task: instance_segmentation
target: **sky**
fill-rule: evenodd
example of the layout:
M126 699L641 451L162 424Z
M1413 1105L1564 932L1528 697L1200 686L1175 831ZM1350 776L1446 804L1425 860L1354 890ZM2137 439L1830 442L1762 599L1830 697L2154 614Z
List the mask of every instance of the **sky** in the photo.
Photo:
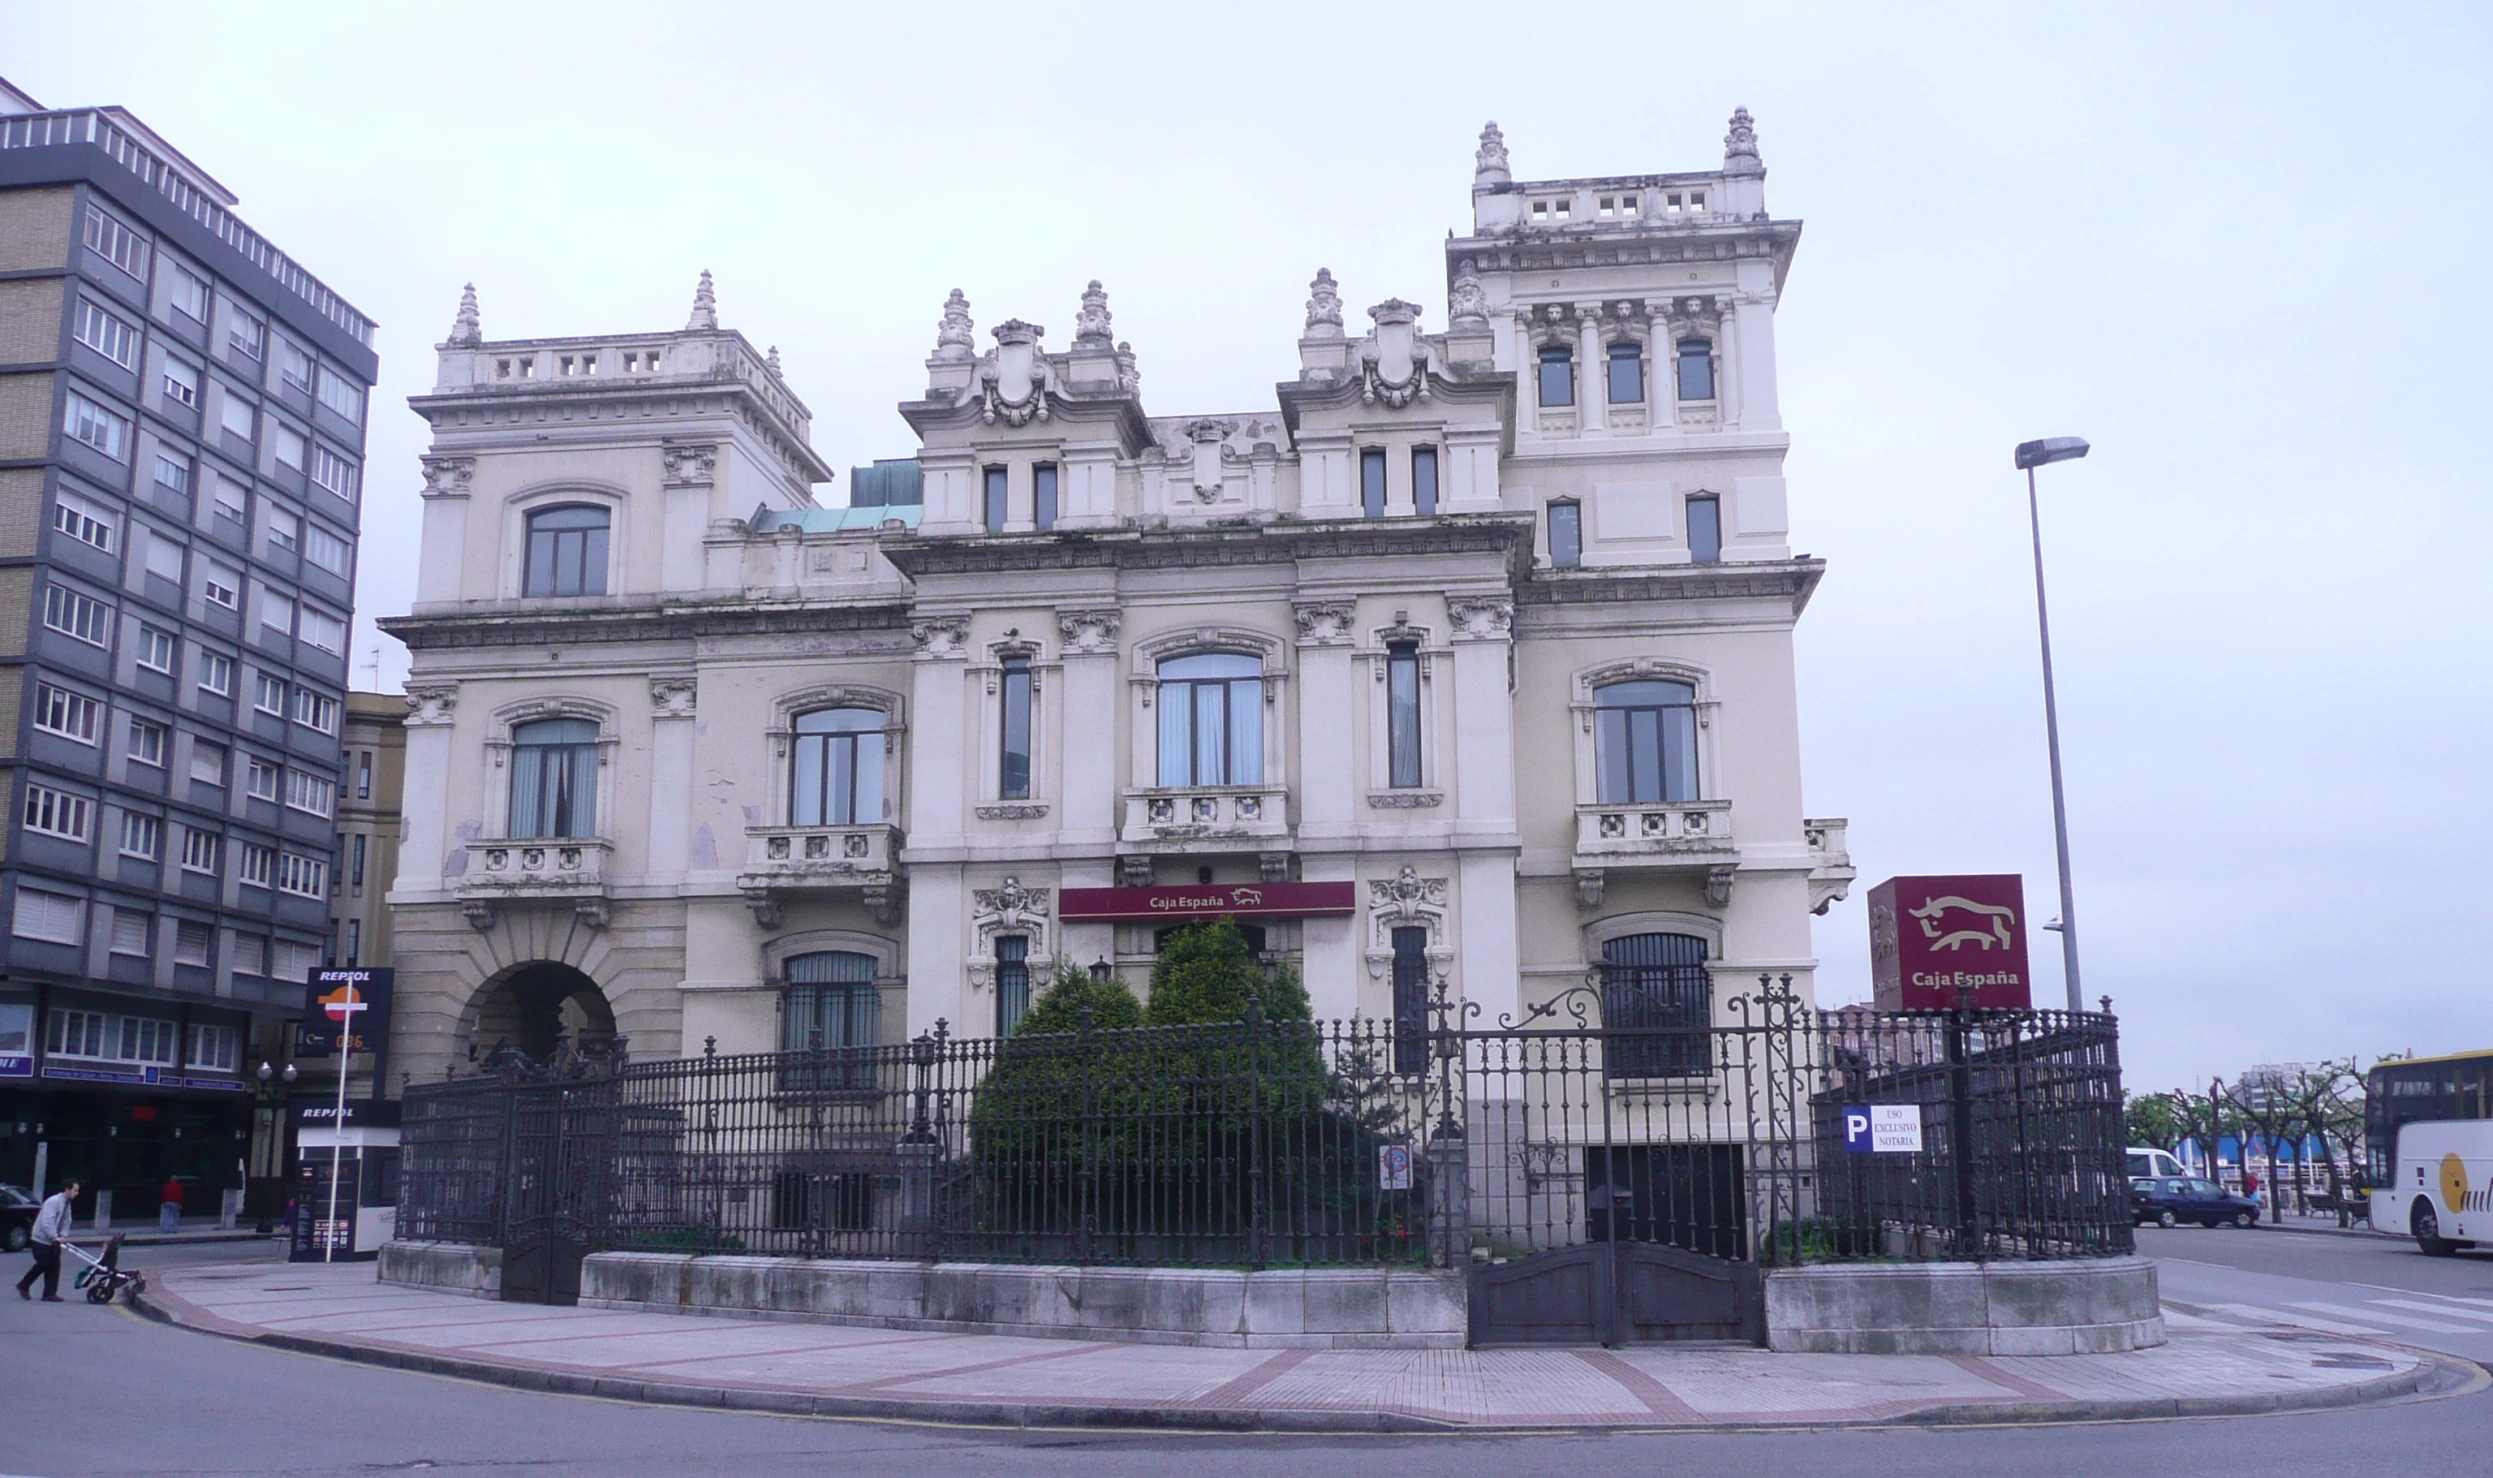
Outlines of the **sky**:
M1308 277L1330 266L1353 305L1407 296L1443 327L1442 235L1466 223L1474 137L1494 117L1522 179L1717 167L1730 109L1755 113L1773 214L1807 223L1776 321L1795 547L1829 562L1797 637L1808 812L1846 818L1860 885L1815 925L1822 1001L1867 998L1867 885L1892 873L2021 872L2037 919L2058 912L2024 488L2010 448L2033 436L2085 435L2093 455L2043 473L2043 512L2085 995L2112 997L2132 1089L2199 1083L2258 1063L2493 1047L2482 870L2493 865L2488 481L2478 437L2493 300L2483 264L2493 190L2493 19L2470 6L1214 5L220 5L119 4L107 46L82 9L0 0L0 73L50 106L126 105L241 197L241 215L381 324L357 616L358 685L397 686L406 657L370 624L411 601L423 425L402 402L427 386L464 282L477 284L489 338L677 327L702 268L716 272L722 322L781 354L834 467L914 450L894 403L917 392L946 290L963 288L982 327L1016 315L1068 334L1083 283L1102 278L1154 415L1267 409L1293 358ZM2036 935L2037 997L2063 998L2055 935Z

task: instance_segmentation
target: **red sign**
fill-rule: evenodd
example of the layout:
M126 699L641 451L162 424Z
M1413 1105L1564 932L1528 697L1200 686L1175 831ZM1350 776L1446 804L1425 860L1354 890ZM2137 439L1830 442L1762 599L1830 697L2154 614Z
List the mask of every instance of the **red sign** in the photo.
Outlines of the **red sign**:
M348 1023L354 1014L366 1010L367 1006L354 984L346 983L318 997L319 1004L328 1018L343 1025Z
M1355 885L1345 882L1275 883L1124 888L1066 888L1061 895L1060 918L1066 922L1151 922L1220 917L1297 917L1350 914L1356 910Z
M1938 1010L1962 1005L1984 1009L2026 1009L2032 1005L2021 875L1893 877L1870 890L1869 909L1875 1005L1882 1010Z

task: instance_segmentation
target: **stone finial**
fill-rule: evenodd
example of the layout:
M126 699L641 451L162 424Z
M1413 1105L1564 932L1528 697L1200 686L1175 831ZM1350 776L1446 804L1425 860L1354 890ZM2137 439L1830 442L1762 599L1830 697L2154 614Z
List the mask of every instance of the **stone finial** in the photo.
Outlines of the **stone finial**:
M783 378L783 371L779 348L774 344L769 347L766 359L766 366L769 372L775 377Z
M1488 303L1472 259L1466 258L1459 263L1457 275L1449 294L1450 320L1458 328L1486 328Z
M719 327L712 272L705 268L700 275L693 305L686 327L687 331L715 330Z
M1509 158L1502 132L1494 121L1488 121L1482 129L1476 154L1475 184L1498 183L1510 183Z
M1307 314L1305 326L1309 336L1340 337L1343 320L1342 302L1336 281L1328 268L1320 268L1310 285L1311 296L1306 305Z
M482 343L480 310L475 287L472 282L465 285L447 344L456 347L475 347Z
M1122 389L1130 395L1139 391L1139 372L1135 355L1129 342L1121 341L1117 344L1115 351L1119 383Z
M1104 348L1113 343L1112 316L1107 306L1107 296L1098 279L1092 279L1082 295L1082 306L1077 318L1075 333L1076 343L1088 347Z
M1725 172L1729 174L1763 174L1764 170L1759 153L1753 119L1746 107L1737 107L1729 120L1729 131L1725 137Z
M974 325L969 312L969 302L957 286L950 293L945 303L937 334L935 359L951 361L967 360L975 357Z
M1421 312L1421 305L1396 298L1390 298L1366 311L1377 325L1414 323Z

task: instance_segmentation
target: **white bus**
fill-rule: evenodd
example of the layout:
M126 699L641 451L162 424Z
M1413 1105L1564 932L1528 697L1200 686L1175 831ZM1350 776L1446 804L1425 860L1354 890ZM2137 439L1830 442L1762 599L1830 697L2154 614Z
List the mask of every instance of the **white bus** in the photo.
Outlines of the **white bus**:
M2411 1233L2424 1254L2443 1257L2482 1241L2493 1242L2493 1120L2409 1122L2398 1129L2390 1179L2372 1192L2372 1224L2376 1230Z

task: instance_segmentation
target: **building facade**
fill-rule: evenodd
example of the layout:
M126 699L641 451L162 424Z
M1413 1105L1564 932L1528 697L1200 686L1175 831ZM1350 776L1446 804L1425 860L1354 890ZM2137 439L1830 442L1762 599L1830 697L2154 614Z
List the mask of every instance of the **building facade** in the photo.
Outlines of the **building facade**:
M1850 883L1841 822L1806 818L1800 781L1791 633L1823 566L1790 552L1772 319L1800 227L1766 215L1754 131L1739 113L1716 171L1519 183L1494 124L1480 138L1470 228L1446 242L1447 326L1426 330L1420 305L1389 297L1353 326L1331 273L1316 274L1290 372L1268 408L1172 417L1145 411L1136 356L1092 282L1064 349L1012 318L981 353L963 294L945 304L922 392L900 403L918 454L856 471L845 507L817 506L828 469L776 360L721 326L707 274L680 332L487 341L471 294L415 407L431 423L418 603L386 626L409 644L406 840L393 893L398 1057L418 1079L467 1071L505 1045L535 1057L623 1034L638 1057L1004 1030L1057 966L1111 964L1139 982L1166 930L1191 914L1234 914L1258 948L1301 968L1319 1016L1412 1016L1437 979L1495 1020L1592 981L1611 1020L1708 1021L1762 970L1810 981L1809 917Z
M250 1073L302 1009L303 983L325 951L366 405L376 369L371 322L234 216L235 197L122 109L47 111L0 85L0 770L9 785L0 890L9 925L0 962L0 1179L78 1176L147 1211L168 1174L187 1179L196 1211L238 1187L252 1132Z
M347 967L390 968L390 915L385 903L397 870L405 760L405 703L399 694L351 692L346 695L343 740L344 769L339 796L335 876L331 888L333 919L327 963Z

